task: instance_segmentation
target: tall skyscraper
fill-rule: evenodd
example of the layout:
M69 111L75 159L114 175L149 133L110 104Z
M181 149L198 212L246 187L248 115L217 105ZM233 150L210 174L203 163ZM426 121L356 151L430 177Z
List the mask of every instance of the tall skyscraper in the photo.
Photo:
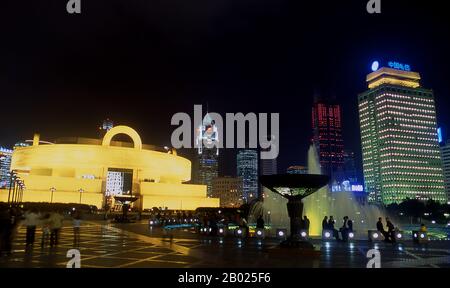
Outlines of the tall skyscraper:
M13 150L1 147L0 148L0 189L7 188L9 187L10 181L9 173L10 171L11 161Z
M248 203L254 199L258 198L258 154L256 150L248 149L243 149L238 151L237 158L237 176L242 178L243 184L243 196L244 202Z
M239 207L243 204L242 193L243 193L242 189L243 183L242 178L236 177L218 177L213 180L213 190L212 194L213 198L220 198L220 207Z
M277 160L276 158L274 159L261 159L260 162L260 174L263 175L273 175L278 174Z
M313 131L312 142L315 146L317 150L321 167L323 173L330 176L330 183L343 181L343 168L344 164L343 153L344 148L342 135L341 106L334 100L326 99L322 99L319 97L315 97L315 99L312 110L312 127Z
M107 132L114 127L114 122L112 120L108 119L107 119L103 121L101 126L99 126L99 131L100 137L104 137L104 136L106 133Z
M444 179L445 188L447 196L447 202L450 202L450 140L447 140L446 144L441 146L441 156L443 167L443 172L445 180Z
M207 113L202 122L196 130L196 138L198 149L197 154L197 158L198 162L196 166L198 170L196 174L197 176L197 183L202 184L207 186L207 193L208 197L212 197L213 180L218 176L218 162L219 150L215 144L218 140L218 131L214 121L210 117Z
M345 149L344 152L343 156L344 162L344 176L345 180L347 180L351 183L358 183L357 174L355 160L355 156L354 152L348 149Z
M441 159L437 133L435 105L433 91L421 87L419 73L410 71L410 66L389 62L390 68L384 67L378 69L378 65L374 65L374 71L367 76L368 90L358 96L364 176L366 190L369 202L386 204L403 202L406 198L424 200L432 199L442 202L446 202L447 198L445 194Z

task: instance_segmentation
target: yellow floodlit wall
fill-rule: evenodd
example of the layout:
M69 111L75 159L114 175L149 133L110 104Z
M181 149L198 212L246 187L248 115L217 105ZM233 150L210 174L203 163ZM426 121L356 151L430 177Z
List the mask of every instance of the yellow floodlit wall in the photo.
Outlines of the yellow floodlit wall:
M199 207L219 207L219 199L207 198L206 193L206 186L182 184L191 179L191 162L187 159L178 156L174 153L167 153L142 149L143 145L137 132L128 126L117 126L106 133L101 145L75 144L59 144L39 145L39 138L31 147L19 147L14 150L12 157L11 169L17 170L20 178L24 180L26 188L22 201L39 202L50 202L52 195L51 188L54 188L53 202L68 203L80 203L80 189L82 190L81 203L102 207L106 185L107 172L109 168L128 169L133 170L133 194L141 198L136 203L140 208L165 207L172 209L195 209ZM110 146L112 138L118 134L127 134L133 141L135 148ZM7 201L8 190L0 190L0 201Z

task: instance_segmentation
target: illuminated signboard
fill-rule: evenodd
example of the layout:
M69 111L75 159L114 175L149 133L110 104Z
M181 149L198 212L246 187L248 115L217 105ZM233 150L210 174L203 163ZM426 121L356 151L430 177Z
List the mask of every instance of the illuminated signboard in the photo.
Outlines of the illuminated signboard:
M437 129L438 138L438 142L441 143L443 142L442 129L440 128Z
M397 62L393 61L389 61L391 62L388 62L388 66L391 68L399 70L407 71L411 71L411 68L409 64L404 64Z
M364 190L363 185L352 185L351 188L352 192L363 192Z
M411 71L411 66L408 64L398 63L400 62L394 61L390 61L387 63L388 67L389 67L393 69L405 71ZM380 69L381 67L381 65L379 61L374 61L371 66L371 70L374 72Z
M372 64L371 68L373 72L377 71L378 70L380 65L378 61L374 61Z
M332 185L332 192L364 192L364 188L363 185L357 184L352 184L351 186L349 181L343 181L342 184L338 184Z

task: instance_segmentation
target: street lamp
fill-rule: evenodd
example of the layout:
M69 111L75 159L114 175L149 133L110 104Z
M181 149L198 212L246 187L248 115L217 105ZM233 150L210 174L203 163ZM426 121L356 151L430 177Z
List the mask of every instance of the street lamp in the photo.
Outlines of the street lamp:
M8 198L8 205L11 201L11 191L13 188L15 180L16 180L17 174L15 170L13 170L9 173L10 179L9 187Z
M23 183L24 183L23 180L18 180L17 183L17 190L16 199L16 203L21 203L22 199Z
M21 181L19 177L17 175L14 180L13 189L12 203L17 205L19 193L20 187L20 181Z
M82 193L85 191L81 188L78 190L80 194L80 198L79 203L81 204Z
M51 204L53 201L53 194L56 190L56 188L52 187L50 188L51 194Z

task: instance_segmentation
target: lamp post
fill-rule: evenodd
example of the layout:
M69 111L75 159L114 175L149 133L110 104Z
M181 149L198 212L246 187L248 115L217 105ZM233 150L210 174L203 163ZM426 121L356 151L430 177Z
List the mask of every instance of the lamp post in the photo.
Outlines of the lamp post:
M53 201L53 194L56 190L56 188L52 187L50 188L51 194L51 204Z
M23 197L25 189L26 191L26 187L23 181L22 185L21 190L22 188L20 201L22 204L23 201Z
M16 177L16 172L17 171L13 170L9 173L10 179L9 187L8 198L8 205L11 201L11 190L13 189L14 183L16 179L17 175Z
M82 193L85 191L81 188L79 190L80 195L79 202L81 204Z
M16 176L14 182L13 187L13 191L12 202L13 204L17 204L18 200L19 188L20 178Z
M18 180L17 183L17 189L16 200L16 204L20 203L22 198L23 184L24 183L23 180Z

